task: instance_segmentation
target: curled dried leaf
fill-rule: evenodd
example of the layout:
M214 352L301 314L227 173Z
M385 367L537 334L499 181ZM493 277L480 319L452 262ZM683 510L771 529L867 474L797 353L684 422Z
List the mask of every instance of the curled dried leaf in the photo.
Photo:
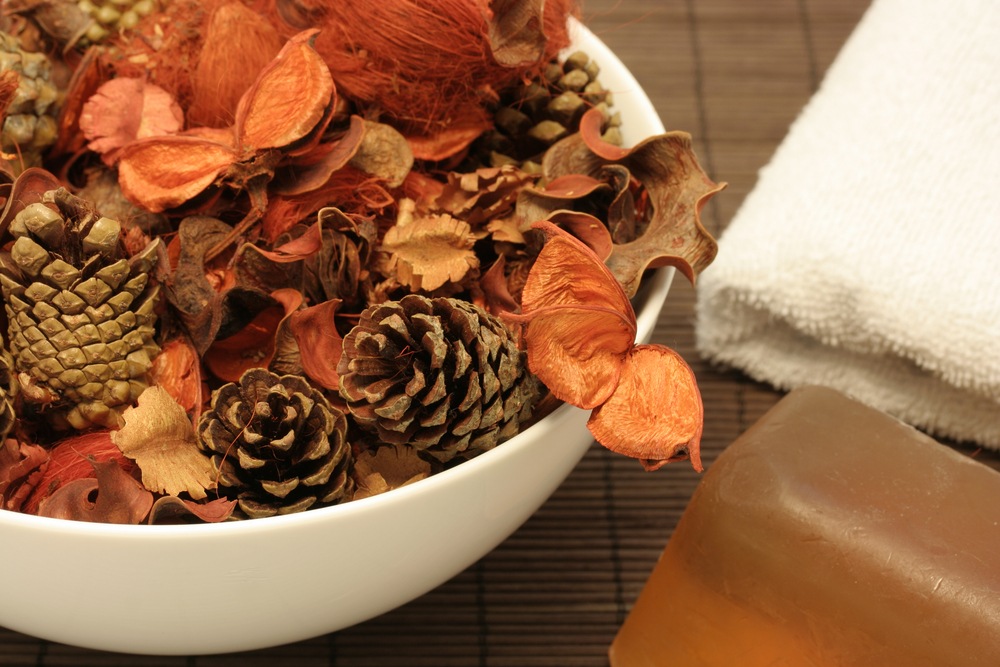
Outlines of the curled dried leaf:
M203 382L200 359L192 344L186 338L178 338L163 344L160 352L153 360L150 376L152 383L165 389L171 396L186 412L193 413L194 422L199 418L201 407L206 399L203 389Z
M677 353L662 345L642 345L634 348L625 359L619 383L613 394L601 405L594 409L588 423L588 428L600 443L611 450L640 460L647 470L654 470L669 462L690 459L695 470L701 473L700 442L703 425L703 405L693 372Z
M428 161L441 161L460 154L465 150L481 135L492 127L492 123L485 119L473 117L467 120L449 124L446 128L438 132L429 134L408 134L406 139L415 158Z
M252 368L268 367L275 355L278 331L282 323L302 305L303 295L297 289L282 289L271 293L271 297L276 301L277 305L262 311L240 331L229 337L215 341L204 357L205 364L213 375L227 382L237 382L244 372Z
M19 511L25 500L39 482L48 464L49 454L45 449L38 445L23 443L14 438L6 438L0 445L0 509Z
M128 408L123 415L125 426L110 436L124 455L134 460L142 472L143 486L152 491L172 495L187 492L194 500L207 497L206 490L216 488L215 468L198 446L193 427L184 409L161 387L153 386L146 389L139 397L137 406Z
M193 523L217 523L227 520L232 514L238 501L221 498L206 502L198 503L173 496L163 496L155 501L149 513L149 525L162 524Z
M357 154L362 146L366 131L366 122L358 116L352 116L347 130L336 140L321 145L311 154L309 164L302 161L286 165L276 177L274 191L278 194L288 196L301 194L321 187L328 182L333 173L347 165Z
M622 165L646 188L653 210L648 226L643 234L631 242L615 246L606 262L629 296L634 295L645 269L673 265L693 282L701 271L711 263L717 251L717 244L700 222L699 214L708 200L727 185L712 182L699 165L687 133L672 132L647 139L631 149L623 149L603 141L599 134L601 112L593 108L584 115L579 133L566 138L551 147L543 160L543 172L547 178L554 179L567 174L579 173L596 176L604 165L611 163Z
M97 477L77 479L61 487L41 503L38 512L39 516L90 522L125 524L138 524L147 516L153 503L153 495L134 479L123 471L116 460L99 462L89 459Z

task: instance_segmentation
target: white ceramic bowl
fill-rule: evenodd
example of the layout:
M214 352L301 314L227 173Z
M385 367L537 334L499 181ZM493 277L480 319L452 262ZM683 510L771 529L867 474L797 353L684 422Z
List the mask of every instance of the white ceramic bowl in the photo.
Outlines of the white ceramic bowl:
M81 523L0 511L0 551L7 569L0 598L0 626L64 644L126 653L184 655L243 651L294 642L345 628L396 608L449 580L497 546L533 514L573 469L593 441L585 426L589 413L567 405L492 451L416 484L356 502L294 515L220 525L130 526ZM591 33L576 23L576 48L583 49L601 65L601 82L614 92L627 144L664 131L653 106L624 65ZM657 271L638 314L638 342L648 342L674 273L672 268ZM246 621L263 614L263 622Z

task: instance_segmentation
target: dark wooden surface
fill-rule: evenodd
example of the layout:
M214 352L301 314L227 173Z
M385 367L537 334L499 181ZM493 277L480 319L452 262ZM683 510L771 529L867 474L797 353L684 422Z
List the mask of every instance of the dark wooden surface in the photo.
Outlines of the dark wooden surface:
M130 656L92 651L51 643L0 628L0 665L195 665L199 667L286 665L401 667L607 666L607 647L644 584L700 478L684 463L646 474L633 460L610 454L595 444L574 472L538 513L497 549L451 581L402 608L352 628L304 642L241 654L181 657ZM586 0L585 21L624 61L650 96L667 128L691 132L703 165L715 181L728 181L729 188L712 200L702 216L707 228L716 235L724 229L825 71L870 2L866 0ZM678 277L659 320L653 341L678 349L694 369L706 403L703 455L706 465L780 398L780 394L733 371L714 369L698 357L694 347L694 289ZM247 613L247 632L268 621L266 609Z

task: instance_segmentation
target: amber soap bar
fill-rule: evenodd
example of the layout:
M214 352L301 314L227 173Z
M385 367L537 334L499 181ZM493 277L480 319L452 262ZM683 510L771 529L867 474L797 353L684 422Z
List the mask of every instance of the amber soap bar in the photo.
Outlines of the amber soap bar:
M609 652L612 667L935 666L1000 666L1000 474L886 415L828 388L806 387L790 393L712 463Z

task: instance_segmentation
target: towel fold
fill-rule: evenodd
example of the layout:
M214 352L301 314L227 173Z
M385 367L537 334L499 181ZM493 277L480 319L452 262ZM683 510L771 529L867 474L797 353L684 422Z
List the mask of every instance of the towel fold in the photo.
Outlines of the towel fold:
M875 0L831 67L821 87L802 112L720 240L718 258L699 278L696 331L699 350L707 358L738 368L783 390L814 383L834 387L934 434L1000 449L1000 4L992 0Z

